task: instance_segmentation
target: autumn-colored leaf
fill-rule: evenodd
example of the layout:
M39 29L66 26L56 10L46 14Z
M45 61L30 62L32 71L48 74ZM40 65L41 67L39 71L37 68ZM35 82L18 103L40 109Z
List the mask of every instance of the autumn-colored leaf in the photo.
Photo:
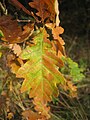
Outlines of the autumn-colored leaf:
M74 97L72 98L77 97L77 88L73 83L73 82L68 79L67 78L66 85L62 85L62 87L64 90L69 92L69 97Z
M3 33L5 35L1 38L4 42L5 41L9 43L20 43L27 40L31 35L33 31L34 27L34 25L33 24L29 24L23 27L24 30L21 30L23 29L19 26L17 21L15 20L11 20L13 19L9 16L3 16L1 17L0 18L0 29Z
M20 45L16 44L9 44L9 48L13 50L13 53L17 55L18 57L22 51Z
M7 118L10 120L14 117L14 115L11 111L9 114L8 112Z
M20 67L20 65L24 64L23 63L21 59L14 57L16 56L12 54L8 54L7 57L7 65L10 69L11 67L11 72L16 73Z
M54 40L52 41L53 47L57 52L57 54L59 57L63 57L61 56L65 55L65 51L64 46L65 43L63 39L62 38L61 36L60 38L60 33L61 35L64 31L64 29L60 26L55 26L57 25L50 23L44 24L47 25L45 26L52 30L52 33Z
M29 120L37 120L43 118L43 116L37 113L30 110L24 110L26 111L22 112L22 115Z
M40 97L40 99L37 97L35 97L33 101L33 102L35 106L35 111L36 109L39 113L40 114L45 117L44 120L47 120L49 117L50 119L50 114L49 113L50 109L49 105L48 107L46 102L46 105L43 101L42 102ZM47 87L47 89L48 89L48 88ZM45 118L46 118L47 119L45 119Z
M59 35L63 33L64 31L64 29L60 26L55 26L55 24L50 23L46 23L48 24L44 24L49 28L52 29L52 33L54 38L55 39L60 41L61 45L64 45L65 43Z
M41 114L46 116L49 117L48 111L49 113L49 107L47 107L47 103L49 100L50 102L53 95L54 97L58 95L58 91L57 86L58 83L62 83L62 85L65 81L65 80L62 74L59 72L58 67L64 66L62 60L56 56L56 51L53 50L51 42L47 39L47 35L48 36L45 30L41 30L41 31L34 39L35 45L31 47L27 46L25 50L24 49L20 57L20 58L28 61L23 65L22 65L16 73L17 77L21 77L25 78L25 79L22 86L21 91L22 92L26 92L24 91L30 90L30 92L29 96L32 98L34 98L34 103L36 107L35 107L37 111L41 112Z
M11 72L16 73L20 67L21 66L16 65L16 63L10 63L12 64L8 66L11 68Z
M38 12L35 14L38 15L40 17L43 22L44 22L45 19L48 18L54 21L55 17L55 7L54 9L55 5L54 7L55 0L33 0L33 2L30 2L29 5L35 9L37 9Z

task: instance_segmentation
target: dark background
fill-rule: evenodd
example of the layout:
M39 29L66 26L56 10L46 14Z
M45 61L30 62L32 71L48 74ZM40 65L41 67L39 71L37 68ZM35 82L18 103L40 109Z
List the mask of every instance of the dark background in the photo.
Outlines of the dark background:
M89 68L90 60L90 0L62 0L62 2L60 4L60 13L61 11L60 17L61 21L61 25L64 27L65 31L63 35L63 37L66 42L66 51L69 56L73 59L78 62L81 60L82 60L87 63L87 64Z

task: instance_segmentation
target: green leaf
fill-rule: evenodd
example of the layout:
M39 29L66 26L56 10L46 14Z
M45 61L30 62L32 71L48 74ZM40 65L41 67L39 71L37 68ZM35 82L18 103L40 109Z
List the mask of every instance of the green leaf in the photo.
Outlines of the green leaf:
M80 69L78 65L78 64L71 59L72 58L63 57L62 59L66 65L66 66L63 67L61 71L65 73L66 74L70 75L73 79L74 82L80 81L81 80L85 77L83 73L81 72L83 72L81 67Z

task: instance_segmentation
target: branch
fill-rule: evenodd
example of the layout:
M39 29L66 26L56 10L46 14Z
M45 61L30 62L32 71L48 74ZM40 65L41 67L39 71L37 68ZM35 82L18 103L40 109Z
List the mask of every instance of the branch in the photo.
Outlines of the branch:
M4 14L7 15L7 9L5 8L4 7L0 1L0 7Z

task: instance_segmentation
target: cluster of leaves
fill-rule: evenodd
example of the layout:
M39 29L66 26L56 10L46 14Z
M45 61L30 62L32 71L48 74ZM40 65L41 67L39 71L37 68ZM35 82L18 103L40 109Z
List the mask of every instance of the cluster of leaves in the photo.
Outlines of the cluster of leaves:
M76 97L77 92L77 88L73 85L72 81L68 81L64 76L59 70L60 69L64 66L64 61L63 63L62 57L65 56L64 44L65 44L63 40L60 36L64 31L64 30L60 25L59 27L60 21L58 16L59 14L58 5L58 1L56 0L36 0L38 1L34 0L28 4L36 10L32 11L29 11L29 14L35 19L29 24L24 25L26 26L19 26L17 20L13 20L11 16L4 16L0 17L0 28L1 32L0 33L1 39L2 41L0 43L1 47L0 49L1 59L5 61L3 61L5 65L4 69L6 69L11 72L15 74L17 78L23 78L24 80L22 84L21 88L19 92L20 93L28 92L29 96L32 100L34 105L34 111L28 110L22 107L23 112L22 115L27 118L31 120L35 120L39 119L42 120L46 120L50 118L50 107L48 106L48 102L51 102L53 97L54 98L59 95L59 91L57 86L60 85L60 89L61 88L66 91L70 91L68 96L75 97ZM73 70L72 66L74 65L75 69L77 69L77 65L76 64L72 64L72 61L68 60L69 64L69 66L73 72ZM14 89L12 89L12 85L13 81L11 79L10 84L10 91L14 91ZM8 49L8 54L5 54L5 50L3 50L3 48ZM26 8L22 10L26 11ZM73 73L72 71L72 76L74 77ZM10 119L13 117L9 118Z

